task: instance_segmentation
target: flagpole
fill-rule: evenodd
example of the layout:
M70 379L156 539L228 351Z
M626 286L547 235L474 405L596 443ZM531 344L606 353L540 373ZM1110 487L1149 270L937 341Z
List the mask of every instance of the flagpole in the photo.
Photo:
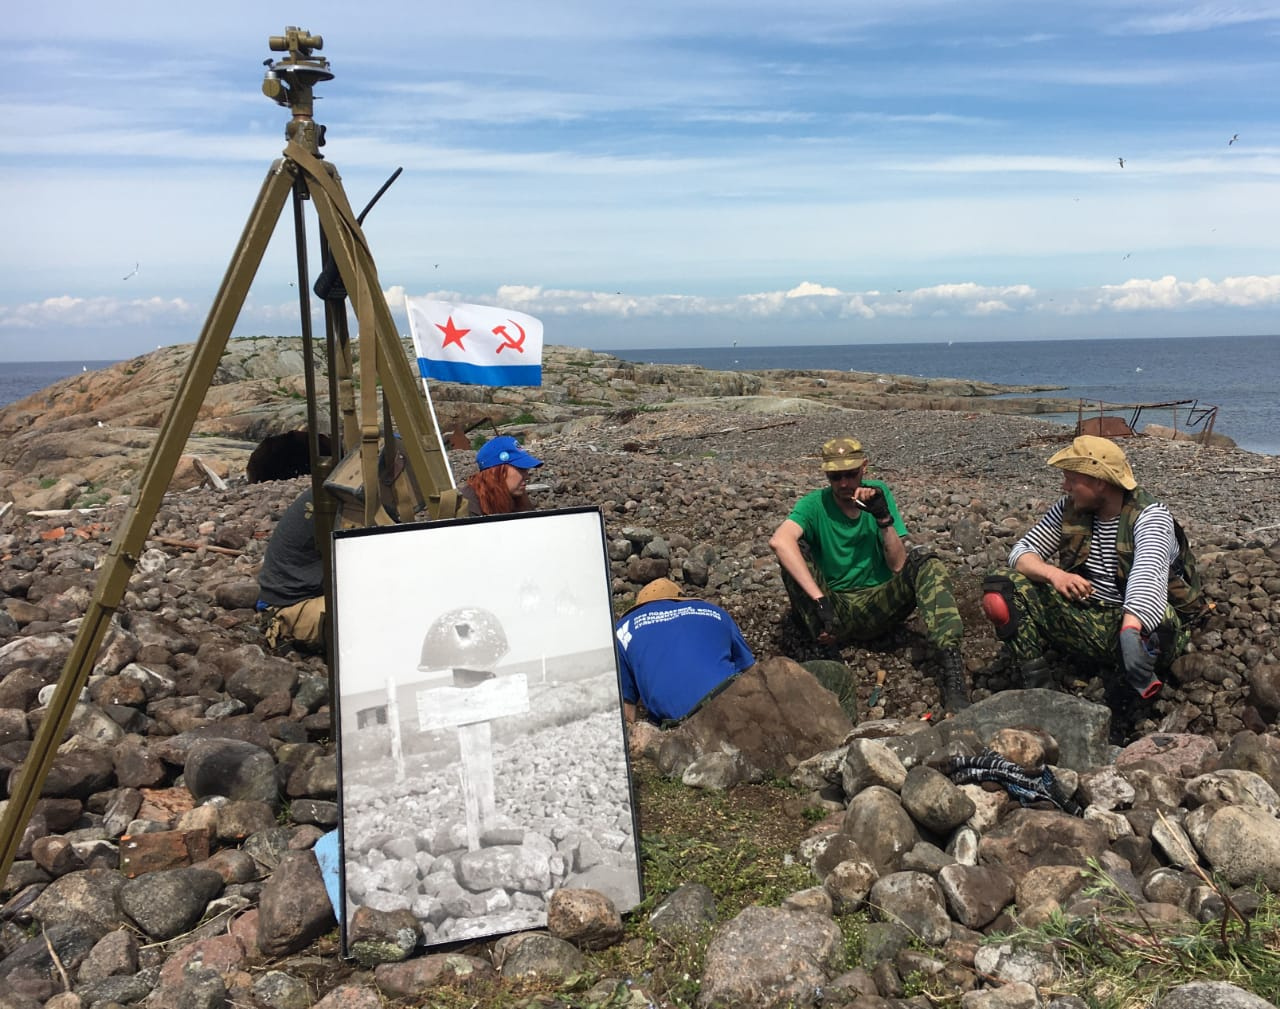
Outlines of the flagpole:
M434 428L437 440L441 447L446 471L451 487L456 487L457 483L451 468L448 452L448 446L441 433L438 420L430 392L427 377L421 374L421 368L417 361L421 354L419 336L412 311L407 312L410 331L410 337L414 350L415 362L418 366L429 415Z
M437 440L445 450L444 455L445 468L452 486L456 486L456 481L452 472L446 445L439 427L438 418L436 414L426 377L422 377L422 384L430 418L435 429Z

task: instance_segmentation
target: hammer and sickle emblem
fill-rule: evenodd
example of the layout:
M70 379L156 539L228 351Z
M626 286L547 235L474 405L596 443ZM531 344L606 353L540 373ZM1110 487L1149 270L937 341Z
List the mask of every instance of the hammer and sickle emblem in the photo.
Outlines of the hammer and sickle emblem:
M508 320L519 332L519 338L515 339L508 333L506 325L498 325L492 329L493 334L501 336L504 342L496 348L495 354L508 347L523 353L523 343L527 335L523 328L513 320Z

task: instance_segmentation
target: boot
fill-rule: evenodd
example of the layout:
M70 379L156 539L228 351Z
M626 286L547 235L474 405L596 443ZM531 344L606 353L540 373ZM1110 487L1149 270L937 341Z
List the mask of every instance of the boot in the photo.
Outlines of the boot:
M941 657L942 668L941 679L944 709L953 713L964 709L970 706L964 663L959 648L950 648L943 650Z
M1106 700L1111 711L1108 741L1112 746L1123 747L1127 745L1134 734L1136 723L1136 695L1129 697L1127 693L1116 696L1108 696Z
M1047 688L1052 684L1052 677L1048 662L1042 655L1037 657L1017 663L1022 689Z

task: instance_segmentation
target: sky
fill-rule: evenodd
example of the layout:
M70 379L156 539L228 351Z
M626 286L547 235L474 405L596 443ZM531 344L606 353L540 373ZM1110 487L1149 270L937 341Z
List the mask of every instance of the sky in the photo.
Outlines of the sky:
M594 349L1170 336L1280 333L1279 2L1198 3L1103 0L1054 5L978 1L690 0L443 4L352 2L92 3L15 8L0 39L0 199L7 240L0 244L0 361L120 359L198 337L268 169L283 150L288 112L261 93L269 37L294 24L321 35L334 79L317 85L316 116L351 203L359 210L398 166L404 170L364 223L383 289L404 333L404 294L520 310L544 320L546 342ZM287 205L231 335L292 335L301 331L292 215ZM318 263L316 218L307 208L311 279Z

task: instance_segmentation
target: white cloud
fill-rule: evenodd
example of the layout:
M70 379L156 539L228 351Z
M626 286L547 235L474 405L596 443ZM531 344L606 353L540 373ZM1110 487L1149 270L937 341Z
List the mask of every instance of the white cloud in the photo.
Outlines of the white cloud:
M180 298L164 299L157 297L129 300L106 297L85 298L63 295L38 301L8 306L0 304L0 329L32 329L65 326L96 329L192 320L196 315L196 307Z
M1220 3L1191 5L1187 10L1165 10L1162 5L1160 13L1138 15L1122 19L1113 29L1117 33L1151 34L1155 35L1205 32L1226 27L1280 21L1280 11L1272 2L1236 2L1229 5Z
M1131 279L1119 285L1104 285L1098 300L1101 305L1120 311L1175 310L1186 308L1224 306L1238 308L1253 308L1280 303L1280 275L1231 277L1215 282L1204 278L1194 281L1179 281L1175 276L1167 275L1157 279Z
M1003 301L995 300L984 300L973 305L971 309L972 314L980 316L989 315L1013 311L1013 309Z
M785 293L785 298L796 298L822 296L839 296L842 292L838 289L805 281Z

